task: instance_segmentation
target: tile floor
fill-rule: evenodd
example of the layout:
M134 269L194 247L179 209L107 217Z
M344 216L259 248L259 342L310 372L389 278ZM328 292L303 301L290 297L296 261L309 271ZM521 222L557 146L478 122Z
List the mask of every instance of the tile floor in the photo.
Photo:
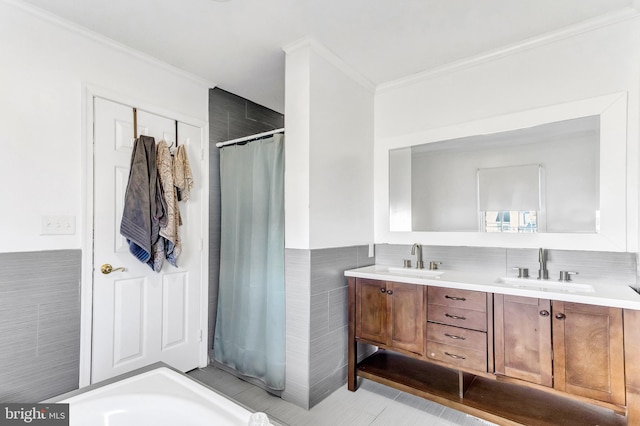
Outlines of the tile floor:
M187 374L253 410L267 413L273 422L286 426L335 426L339 425L350 426L409 426L413 425L430 426L484 426L493 424L452 409L371 381L363 379L357 392L349 392L345 385L308 411L267 393L263 390L215 367L210 366L206 368L194 370Z

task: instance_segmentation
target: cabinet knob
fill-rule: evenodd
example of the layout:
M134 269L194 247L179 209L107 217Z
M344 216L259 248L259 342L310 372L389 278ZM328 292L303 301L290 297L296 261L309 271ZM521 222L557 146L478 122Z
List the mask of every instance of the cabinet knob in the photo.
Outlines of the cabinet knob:
M381 293L385 293L386 291L386 289L384 288L380 288Z
M564 320L566 317L566 315L562 313L559 313L555 315L555 318L559 320Z
M550 315L549 311L545 310L542 310L539 312L540 316L544 317L548 317Z
M393 291L391 290L387 290L387 294L390 295L394 294L393 293Z

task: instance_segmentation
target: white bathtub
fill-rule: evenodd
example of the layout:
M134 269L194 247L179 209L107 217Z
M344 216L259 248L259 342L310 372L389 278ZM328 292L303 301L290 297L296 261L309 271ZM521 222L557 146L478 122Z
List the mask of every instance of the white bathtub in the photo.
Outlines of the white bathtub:
M70 426L139 426L143 425L166 426L193 426L206 425L227 426L248 426L252 412L189 378L166 367L161 367L80 394L57 402L70 403Z

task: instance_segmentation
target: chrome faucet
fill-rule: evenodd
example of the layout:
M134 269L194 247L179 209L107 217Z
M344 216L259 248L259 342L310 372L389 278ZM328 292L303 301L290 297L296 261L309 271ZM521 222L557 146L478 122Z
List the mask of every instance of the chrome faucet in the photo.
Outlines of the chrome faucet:
M422 259L422 247L419 243L415 243L412 247L411 252L412 255L416 255L416 268L419 269L423 269L424 265Z
M539 264L538 279L545 279L545 280L549 279L548 271L546 265L546 252L543 248L539 248Z

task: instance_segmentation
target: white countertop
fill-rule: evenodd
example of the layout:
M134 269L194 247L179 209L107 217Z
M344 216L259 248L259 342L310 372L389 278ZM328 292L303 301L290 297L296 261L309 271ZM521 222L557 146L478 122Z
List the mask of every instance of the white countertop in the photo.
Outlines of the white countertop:
M436 276L423 276L420 272L413 269L396 268L383 265L374 265L345 271L344 275L348 277L364 278L433 286L495 293L597 305L640 310L640 295L627 285L600 283L583 283L575 281L576 287L590 287L588 292L570 288L571 284L567 285L553 280L546 280L540 281L535 278L529 278L511 283L502 282L498 276L490 276L474 273L448 270L444 269L432 272L423 270L422 274L442 273ZM564 288L546 288L538 287L538 282L542 286L552 287L557 284Z

